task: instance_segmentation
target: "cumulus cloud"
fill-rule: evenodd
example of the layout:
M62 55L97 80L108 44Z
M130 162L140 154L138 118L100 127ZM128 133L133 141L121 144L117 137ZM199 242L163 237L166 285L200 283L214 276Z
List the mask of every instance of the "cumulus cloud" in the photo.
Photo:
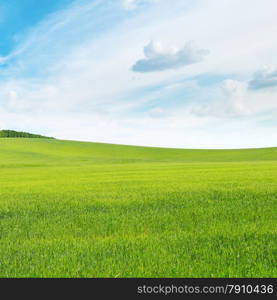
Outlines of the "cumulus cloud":
M263 70L256 72L253 79L249 82L249 89L254 90L264 89L273 87L277 87L277 69L264 68Z
M252 113L252 108L248 101L249 99L249 92L247 95L247 83L238 81L237 80L227 79L222 82L219 87L216 87L217 91L213 92L215 99L208 102L209 103L196 104L192 105L191 110L192 114L195 114L201 116L207 116L219 118L234 118L239 117L246 116Z
M180 49L172 47L167 49L159 42L155 42L151 41L149 44L144 47L144 52L145 58L137 61L133 66L132 69L135 72L140 72L142 73L163 71L167 70L180 68L186 65L194 64L203 60L204 56L206 56L209 52L208 50L202 49L197 48L193 42L188 42L184 47Z
M200 103L192 104L189 111L194 115L205 117L207 116L222 119L235 120L250 119L258 121L259 118L270 119L273 114L276 118L277 111L276 93L269 89L262 90L258 93L248 88L248 82L236 80L228 79L222 82L220 86L216 87L214 91L213 90L214 99L206 103L198 104Z

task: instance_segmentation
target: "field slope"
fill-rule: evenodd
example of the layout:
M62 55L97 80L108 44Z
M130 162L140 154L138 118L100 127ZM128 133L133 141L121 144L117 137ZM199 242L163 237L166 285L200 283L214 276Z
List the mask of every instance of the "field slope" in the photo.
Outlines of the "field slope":
M41 139L24 139L2 138L0 142L0 277L276 277L276 249L277 173L277 148L242 150L188 150L149 148Z

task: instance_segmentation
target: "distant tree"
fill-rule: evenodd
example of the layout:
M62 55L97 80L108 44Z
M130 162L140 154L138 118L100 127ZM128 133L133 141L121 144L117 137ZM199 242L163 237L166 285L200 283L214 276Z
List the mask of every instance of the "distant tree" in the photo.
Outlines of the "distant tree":
M0 138L39 138L50 139L54 139L53 137L49 137L36 134L26 133L28 132L22 132L11 130L0 130Z

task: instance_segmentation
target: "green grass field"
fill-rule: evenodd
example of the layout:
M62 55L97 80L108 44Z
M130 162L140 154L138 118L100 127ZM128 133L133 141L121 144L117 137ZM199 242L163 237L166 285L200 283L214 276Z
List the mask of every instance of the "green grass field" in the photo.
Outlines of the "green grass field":
M139 147L40 139L24 139L2 138L0 142L0 277L277 277L276 263L277 249L276 230L277 194L277 148L242 150L183 150Z

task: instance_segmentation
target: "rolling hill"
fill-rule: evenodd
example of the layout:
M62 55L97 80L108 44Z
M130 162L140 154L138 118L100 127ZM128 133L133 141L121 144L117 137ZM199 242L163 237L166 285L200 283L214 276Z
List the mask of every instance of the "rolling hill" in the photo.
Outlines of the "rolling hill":
M276 249L277 167L277 148L234 150L189 150L140 147L31 138L1 138L0 143L0 277L276 277Z

